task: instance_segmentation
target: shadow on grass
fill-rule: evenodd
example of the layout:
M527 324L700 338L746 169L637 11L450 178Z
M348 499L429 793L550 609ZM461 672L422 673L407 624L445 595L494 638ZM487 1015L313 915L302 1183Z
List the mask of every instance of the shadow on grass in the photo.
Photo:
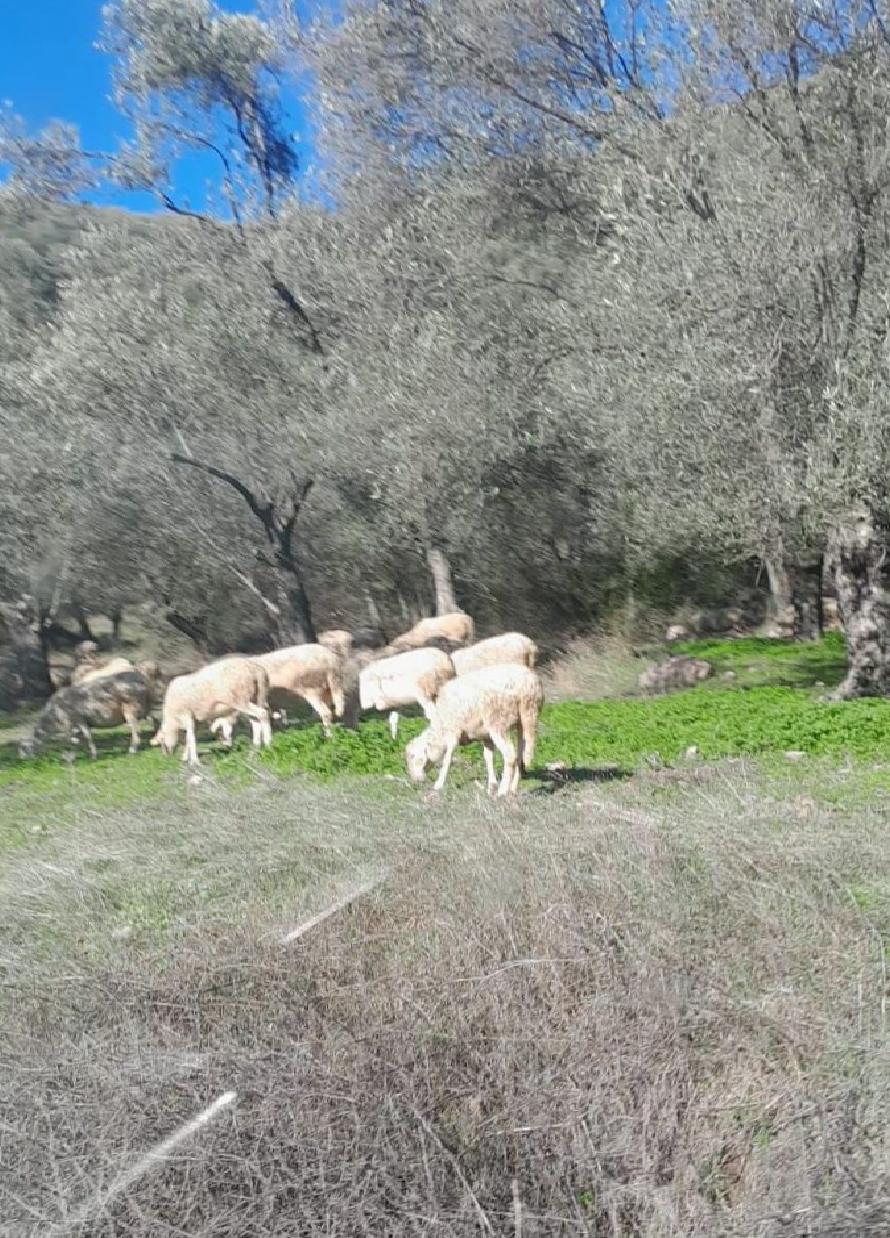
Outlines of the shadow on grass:
M543 784L533 789L531 794L550 795L565 787L578 784L600 783L628 779L634 774L631 769L615 766L592 767L584 766L576 766L557 770L533 768L526 773L525 777Z

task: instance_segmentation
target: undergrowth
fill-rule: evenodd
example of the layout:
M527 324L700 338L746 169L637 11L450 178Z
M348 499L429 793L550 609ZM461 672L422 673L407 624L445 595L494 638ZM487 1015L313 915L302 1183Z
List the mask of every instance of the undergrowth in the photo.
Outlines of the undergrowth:
M101 736L101 760L17 762L12 746L0 748L0 839L18 839L0 867L0 1040L5 1050L0 1082L0 1230L18 1236L257 1238L518 1234L525 1238L802 1238L890 1233L889 1085L886 1067L890 782L879 766L890 747L890 705L883 701L822 704L816 686L839 651L830 643L807 649L707 642L716 665L739 676L664 698L555 702L544 711L535 776L512 802L492 801L469 785L483 774L477 747L461 752L447 796L427 798L405 785L401 747L424 723L407 717L395 745L382 718L324 740L317 725L291 727L258 757L242 738L230 755L205 747L200 780L154 749L129 758L122 733ZM225 1113L143 1174L144 1154L222 1094L235 1095ZM339 900L374 879L380 882L347 908ZM794 764L781 755L792 747L810 756ZM681 759L692 744L704 760Z
M304 780L260 782L235 796L207 781L186 802L80 816L32 856L15 855L0 885L3 1071L0 1075L0 1216L14 1237L153 1238L161 1233L252 1238L418 1238L419 1234L628 1238L790 1238L886 1234L890 1225L885 991L890 909L886 807L847 817L810 803L780 814L762 777L742 762L702 770L658 771L545 799L530 794L505 805L471 793L428 803L406 795L391 804L369 801L363 786ZM125 1177L142 1156L221 1095L234 1092L232 1107L150 1171ZM374 875L382 884L291 942L287 932Z

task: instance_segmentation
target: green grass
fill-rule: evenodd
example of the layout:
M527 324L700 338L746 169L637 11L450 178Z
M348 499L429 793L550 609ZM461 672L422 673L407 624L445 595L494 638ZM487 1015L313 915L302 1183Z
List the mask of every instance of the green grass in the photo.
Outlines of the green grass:
M536 763L538 774L545 774L545 766L559 761L583 777L609 765L629 774L644 765L675 764L694 745L705 760L737 756L776 757L790 750L832 760L882 761L890 752L890 703L876 699L837 703L820 701L817 683L837 682L843 672L843 641L832 635L810 646L755 638L687 643L681 648L711 661L717 670L737 668L738 678L729 683L716 677L692 690L654 698L565 701L544 707ZM18 843L32 830L61 817L73 802L100 810L188 792L180 762L148 747L135 757L128 756L123 732L108 732L96 737L101 759L91 763L81 751L72 762L57 752L32 761L18 761L14 742L0 743L0 843ZM263 776L290 777L301 774L324 779L351 777L404 780L403 746L424 724L419 717L403 717L398 743L392 743L385 720L372 716L355 733L339 728L328 742L314 722L292 727L275 737L273 748L257 756L241 737L232 753L222 753L210 742L202 747L205 771L233 788ZM457 786L481 775L482 765L476 746L461 753L451 780Z
M831 687L840 682L846 672L846 659L844 639L840 633L827 633L821 641L803 642L756 637L679 642L670 648L673 653L703 658L713 665L717 675L730 671L738 676L740 686L781 686L807 688L820 683Z

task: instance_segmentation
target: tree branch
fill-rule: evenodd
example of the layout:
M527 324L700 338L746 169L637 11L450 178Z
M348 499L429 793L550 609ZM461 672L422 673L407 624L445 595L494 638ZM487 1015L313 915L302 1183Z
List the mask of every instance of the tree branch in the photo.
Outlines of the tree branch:
M265 528L270 541L272 540L272 522L274 506L271 500L262 505L249 487L233 475L212 465L204 463L179 453L172 453L170 458L174 462L187 465L224 482L240 494L250 509Z
M304 308L292 291L276 273L270 260L266 265L272 288L282 303L299 322L308 334L310 350L317 355L324 356L325 350L319 334Z

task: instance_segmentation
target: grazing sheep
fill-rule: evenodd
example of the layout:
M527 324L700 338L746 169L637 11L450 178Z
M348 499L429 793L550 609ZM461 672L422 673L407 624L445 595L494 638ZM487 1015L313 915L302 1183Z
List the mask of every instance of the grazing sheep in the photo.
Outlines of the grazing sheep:
M327 630L318 635L318 644L330 649L342 658L347 658L352 652L354 641L352 633L345 630Z
M93 681L100 678L134 672L138 670L129 660L123 657L116 657L101 665L93 661L82 661L72 670L71 681L72 686Z
M423 648L393 655L373 662L361 669L359 677L359 703L361 709L391 710L388 719L393 740L397 737L399 716L397 707L416 703L420 705L425 715L430 719L435 701L442 686L454 677L455 671L450 656L437 648Z
M534 668L538 653L537 645L529 638L520 632L510 632L486 639L452 653L452 659L457 677L486 667L513 664Z
M269 678L265 668L252 659L244 657L230 657L214 662L193 673L175 677L168 686L164 697L162 719L157 732L150 742L168 754L175 750L182 730L186 736L182 759L192 764L198 764L195 723L244 715L250 719L254 746L271 745L271 728L268 704Z
M712 666L706 661L683 656L675 656L641 673L638 678L638 686L642 691L650 693L661 693L681 688L691 687L709 677L713 671Z
M409 774L413 781L422 781L427 766L441 762L441 768L434 788L438 791L443 787L457 746L478 739L483 742L489 794L497 784L493 749L498 748L503 758L503 770L498 795L504 796L517 790L521 771L529 768L534 754L538 720L544 699L542 681L536 672L524 666L502 665L470 672L444 685L436 703L430 726L406 746L406 760ZM519 745L515 745L509 734L515 727L519 732Z
M252 659L268 673L270 688L269 703L286 723L285 706L303 698L320 717L325 735L330 738L332 721L343 716L345 708L343 676L344 670L340 657L330 649L318 644L304 644L273 651ZM211 729L222 733L224 743L230 743L235 714L220 716Z
M19 756L33 756L51 737L70 736L78 732L85 738L91 756L94 760L97 755L90 728L119 726L124 723L129 725L131 735L130 752L135 754L140 745L138 722L149 715L151 704L150 686L144 676L133 670L120 674L100 677L89 682L62 688L51 697L38 716L31 735L19 744Z
M397 651L422 648L438 638L454 642L457 645L466 645L474 639L475 627L473 619L464 612L454 612L449 614L422 619L409 630L397 637L392 643L392 648Z

